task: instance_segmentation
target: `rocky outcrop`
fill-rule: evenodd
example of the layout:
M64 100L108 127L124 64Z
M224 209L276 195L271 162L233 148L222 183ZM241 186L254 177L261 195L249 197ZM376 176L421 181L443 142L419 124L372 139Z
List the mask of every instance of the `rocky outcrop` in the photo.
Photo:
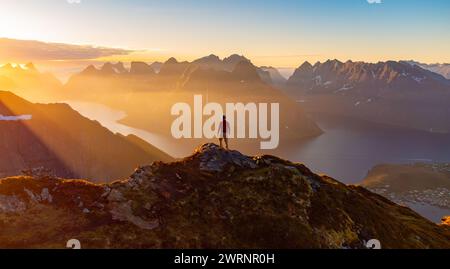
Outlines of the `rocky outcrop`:
M198 156L200 162L199 167L200 171L215 172L219 173L225 171L231 167L238 166L236 167L244 168L253 169L257 167L256 161L249 157L244 155L237 151L227 151L221 150L214 144L205 144L199 148L195 151Z
M246 156L236 151L227 151L213 144L207 144L198 148L193 155L173 163L158 162L138 168L128 179L108 184L96 185L84 181L47 178L18 177L0 180L0 244L4 248L49 248L63 248L69 238L79 239L84 248L346 248L365 248L368 240L378 239L384 248L450 248L450 230L426 220L411 210L397 205L360 187L345 185L331 178L314 174L304 165L290 162L273 156ZM29 193L38 194L42 199L32 198Z

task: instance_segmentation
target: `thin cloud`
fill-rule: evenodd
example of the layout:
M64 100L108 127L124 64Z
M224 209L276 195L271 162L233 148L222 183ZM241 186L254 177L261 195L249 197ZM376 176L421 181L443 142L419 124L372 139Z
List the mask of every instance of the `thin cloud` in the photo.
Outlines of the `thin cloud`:
M8 38L0 38L0 59L10 61L22 60L27 61L40 60L44 61L59 60L86 60L119 55L127 55L133 52L133 50L120 49L114 48L100 47L77 45L58 43L47 43L39 41L7 39Z
M382 2L382 0L368 0L366 1L370 4L381 4Z
M73 4L80 4L81 2L81 0L65 0L68 2L66 3Z

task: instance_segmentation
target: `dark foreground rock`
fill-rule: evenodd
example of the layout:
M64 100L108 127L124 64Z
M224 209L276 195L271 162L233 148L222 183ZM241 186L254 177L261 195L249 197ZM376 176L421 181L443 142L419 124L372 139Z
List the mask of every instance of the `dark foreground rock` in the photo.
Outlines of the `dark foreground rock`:
M271 156L249 157L235 151L226 151L213 144L205 144L191 156L174 163L157 163L139 168L127 179L104 185L94 184L81 180L66 180L49 177L36 178L27 176L7 178L0 181L0 248L64 248L68 239L79 239L83 248L364 248L369 239L378 239L384 248L450 248L450 227L432 223L406 207L402 207L361 187L345 185L331 178L314 174L307 167Z

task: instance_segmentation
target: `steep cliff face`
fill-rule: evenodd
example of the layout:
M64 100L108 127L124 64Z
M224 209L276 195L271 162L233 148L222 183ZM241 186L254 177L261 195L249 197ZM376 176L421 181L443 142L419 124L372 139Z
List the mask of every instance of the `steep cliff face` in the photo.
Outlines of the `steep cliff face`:
M67 180L45 177L36 178L28 177L7 178L0 181L0 247L37 248L46 247L63 248L67 240L73 238L80 240L83 248L363 248L369 239L379 239L383 248L450 248L450 230L445 226L439 226L421 217L409 209L395 204L360 187L344 185L329 177L316 175L303 165L289 162L272 156L250 157L235 151L226 151L213 144L206 144L196 150L193 155L174 163L158 163L138 168L128 179L105 185L95 185L85 181Z

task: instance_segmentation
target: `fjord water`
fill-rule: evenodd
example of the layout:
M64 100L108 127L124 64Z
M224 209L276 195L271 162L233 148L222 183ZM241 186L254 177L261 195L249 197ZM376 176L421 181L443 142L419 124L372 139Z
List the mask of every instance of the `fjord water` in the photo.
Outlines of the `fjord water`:
M366 122L354 119L320 115L312 115L315 120L325 133L320 136L283 150L284 155L293 160L302 162L315 171L329 175L347 184L359 183L367 174L370 169L376 165L389 163L398 164L424 162L450 162L450 134L433 133Z
M425 132L388 126L379 124L365 122L347 118L341 118L319 115L313 115L314 119L324 131L323 135L301 142L288 144L284 143L275 151L263 152L259 151L254 153L274 154L292 161L304 163L315 172L326 174L348 184L360 183L369 170L376 165L386 163L444 162L450 162L450 135ZM69 105L86 117L99 122L111 131L125 135L134 134L175 157L183 157L189 155L195 146L192 142L182 143L174 143L173 139L167 138L161 135L130 127L118 122L126 116L124 112L115 110L100 104L76 101L66 101Z

